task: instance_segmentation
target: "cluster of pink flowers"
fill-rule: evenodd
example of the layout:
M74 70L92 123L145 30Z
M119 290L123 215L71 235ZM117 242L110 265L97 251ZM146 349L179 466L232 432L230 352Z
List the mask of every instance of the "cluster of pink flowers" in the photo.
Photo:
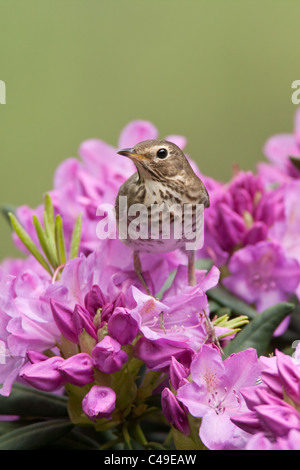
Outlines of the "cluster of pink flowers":
M272 164L259 164L258 173L237 171L229 183L219 182L203 175L191 159L191 164L209 190L211 205L205 214L205 245L197 254L197 259L208 258L214 263L210 270L197 270L197 283L194 287L187 285L187 269L184 254L177 252L155 255L143 254L141 258L146 282L153 296L147 295L135 273L130 250L117 239L99 240L96 234L98 221L97 208L101 203L114 203L119 187L135 170L131 161L116 154L117 149L100 140L92 139L82 143L79 149L81 159L71 158L63 162L55 173L53 190L49 192L56 214L62 216L67 252L70 248L73 228L78 215L82 213L82 232L78 257L68 260L58 276L51 277L28 251L24 259L4 260L0 266L0 335L2 359L0 363L1 395L9 397L13 384L17 381L47 392L79 394L82 410L78 423L96 423L99 430L102 423L117 427L135 406L140 411L142 402L135 383L143 366L157 377L164 377L163 387L157 380L145 387L150 395L157 387L161 387L161 409L173 429L183 436L190 436L192 426L196 426L202 443L209 449L300 449L300 371L299 358L293 359L279 352L272 358L258 358L254 348L231 355L225 361L211 338L206 318L210 308L207 292L221 283L237 297L252 305L260 312L295 295L300 299L300 213L297 201L300 187L300 110L296 116L295 133L271 138L264 150ZM120 135L118 148L131 147L142 140L158 138L158 131L150 122L134 121L127 125ZM38 247L39 241L32 219L33 214L43 221L43 205L34 209L24 206L17 208L16 216ZM231 322L215 322L215 332L222 346L235 337L237 331ZM183 136L171 135L166 138L184 149L187 142ZM21 250L25 249L15 233L12 238ZM289 324L287 319L276 332L282 334ZM175 270L176 275L166 289L165 284Z
M262 163L258 164L258 173L238 171L229 183L219 185L210 192L212 207L207 212L205 223L206 231L205 244L207 256L211 257L217 266L224 266L228 268L223 283L228 289L249 303L254 303L258 311L262 311L271 305L289 298L292 293L300 297L300 246L299 242L300 214L298 200L300 189L300 109L296 112L294 134L284 134L270 138L265 145L264 151L271 164Z

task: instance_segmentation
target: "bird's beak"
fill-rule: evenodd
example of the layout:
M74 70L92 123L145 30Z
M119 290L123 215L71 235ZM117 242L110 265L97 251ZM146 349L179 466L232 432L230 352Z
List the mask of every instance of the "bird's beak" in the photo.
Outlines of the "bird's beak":
M128 149L123 149L118 151L117 153L120 155L122 155L128 157L134 161L138 161L142 159L144 159L148 160L149 159L145 156L140 155L135 153L134 148L126 148Z

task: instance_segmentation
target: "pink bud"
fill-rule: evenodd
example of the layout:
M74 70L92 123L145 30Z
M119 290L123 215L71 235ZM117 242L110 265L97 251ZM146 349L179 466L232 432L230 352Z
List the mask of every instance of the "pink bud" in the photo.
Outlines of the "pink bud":
M78 336L75 332L73 320L73 312L62 304L52 299L51 298L50 303L54 320L62 335L67 339L76 344L78 344Z
M105 336L103 340L101 341L93 348L92 352L93 364L101 371L108 374L116 372L120 370L125 362L129 359L125 352L121 350L121 345L115 340L109 336Z
M103 308L101 312L101 318L102 322L107 322L109 319L114 309L114 307L112 303L107 303Z
M35 351L27 351L27 357L32 364L43 361L48 359L50 358L42 353Z
M188 420L186 414L179 403L174 395L169 388L166 387L162 392L161 397L162 410L165 417L169 423L171 425L177 429L182 433L186 435L190 435L190 430Z
M138 332L138 325L136 321L125 308L117 307L108 322L108 331L111 336L116 339L119 343L123 345L130 344L136 336Z
M283 387L286 393L295 403L300 404L300 372L299 368L295 367L295 365L292 360L291 357L277 350L276 352L278 371Z
M98 285L94 285L90 291L86 294L85 299L85 306L86 308L92 316L93 317L96 313L98 309L103 307L106 303L106 299Z
M60 372L65 381L78 386L83 386L93 382L94 381L94 377L92 365L92 360L89 354L85 353L80 353L66 359L60 366L59 369Z
M181 386L182 379L184 379L188 376L189 372L190 371L186 368L173 357L171 358L170 371L170 382L172 386L176 391L180 385Z
M102 386L94 385L84 398L82 402L82 408L84 412L92 421L96 421L96 419L105 418L109 419L111 414L115 408L116 394L111 388Z
M64 361L63 357L55 356L42 361L27 365L21 372L20 375L24 380L37 389L50 392L56 390L63 385L64 381L59 371L59 367Z
M83 307L77 304L74 309L73 316L73 320L77 336L78 336L82 333L83 329L89 334L92 338L97 339L96 329L93 323L90 315L88 311Z

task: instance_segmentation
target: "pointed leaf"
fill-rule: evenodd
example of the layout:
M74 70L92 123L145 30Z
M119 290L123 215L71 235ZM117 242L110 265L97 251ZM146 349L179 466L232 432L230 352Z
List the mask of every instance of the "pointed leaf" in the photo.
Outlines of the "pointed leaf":
M48 445L46 449L48 450L50 448L54 450L98 450L100 446L98 442L84 435L81 431L82 428L75 427L65 436Z
M46 215L48 231L46 233L54 239L55 227L54 210L51 198L49 194L45 194L44 205L44 211Z
M290 314L294 309L294 305L289 303L280 303L269 308L260 314L259 314L246 326L238 333L234 339L230 341L224 349L224 353L226 357L233 353L251 348L256 348L258 356L259 356L265 353L272 338L273 333L286 316Z
M58 261L56 255L55 248L49 239L44 232L41 224L37 216L33 214L33 221L39 241L42 248L49 262L55 270L58 265Z
M219 303L219 304L229 308L234 312L241 315L247 315L251 319L256 318L257 314L256 310L241 300L237 298L222 286L220 286L210 289L207 293L208 297Z
M14 415L28 417L49 417L56 418L68 416L67 403L67 398L63 396L41 391L16 383L15 382L9 397L0 396L0 415Z
M16 420L2 421L0 421L0 436L7 433L19 428L27 424L28 424L28 422L17 419Z
M64 235L63 228L63 223L62 219L60 215L56 215L55 226L55 237L56 247L59 265L62 265L66 263L66 252Z
M48 272L52 277L52 272L50 267L43 255L40 252L38 248L19 222L15 216L10 212L8 215L10 219L13 228L20 239L25 246L29 251L36 259Z
M70 253L70 259L76 258L78 255L80 243L81 235L82 217L81 213L77 219L73 230L71 242Z
M28 425L17 429L2 435L0 438L0 450L34 450L46 446L46 445L55 441L70 432L74 425L69 420L63 419L44 421Z

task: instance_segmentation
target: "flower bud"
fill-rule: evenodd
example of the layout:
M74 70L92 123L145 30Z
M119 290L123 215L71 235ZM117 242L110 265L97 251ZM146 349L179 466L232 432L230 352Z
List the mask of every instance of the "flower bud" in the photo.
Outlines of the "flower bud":
M82 402L82 408L84 412L92 421L96 421L96 419L105 418L109 419L111 414L115 408L116 395L114 391L110 388L97 385L94 385L84 398Z
M138 332L138 325L136 321L125 308L117 307L108 322L108 331L110 335L114 338L122 345L130 344L136 336Z
M179 362L173 357L171 358L170 371L170 382L173 388L176 390L181 386L182 380L183 379L184 379L188 376L189 372L187 368L186 368Z
M92 352L93 364L101 371L108 374L116 372L120 370L125 362L129 359L125 352L121 350L121 345L115 340L109 336L105 336L105 338L101 341L93 348Z
M43 361L48 359L50 358L42 353L35 351L27 351L27 357L31 363L32 364Z
M51 298L50 303L54 320L62 335L73 343L78 344L78 336L75 331L74 327L73 318L73 312L62 304L52 299Z
M93 318L95 316L98 309L103 307L106 303L106 301L105 297L100 288L98 285L93 285L91 290L87 293L84 300L85 306L85 307L88 311Z
M295 367L295 365L290 357L277 350L276 353L278 370L279 376L285 392L296 404L300 405L300 371L298 367Z
M40 390L51 392L56 390L63 385L64 381L59 371L60 366L64 361L63 357L55 356L45 360L31 364L26 365L24 369L21 371L20 376L22 378L31 385L36 388Z
M182 433L186 435L190 435L190 430L188 420L186 414L179 403L174 395L169 388L166 387L162 392L161 397L162 410L165 417L169 423L171 425L177 429Z
M61 374L65 381L78 386L83 386L93 382L94 378L92 362L90 355L83 353L79 353L67 359L60 365L59 370Z
M91 336L92 338L97 339L96 329L93 323L90 315L88 311L83 307L77 304L76 304L74 309L73 316L73 320L75 328L75 330L78 336L85 330L87 334Z

